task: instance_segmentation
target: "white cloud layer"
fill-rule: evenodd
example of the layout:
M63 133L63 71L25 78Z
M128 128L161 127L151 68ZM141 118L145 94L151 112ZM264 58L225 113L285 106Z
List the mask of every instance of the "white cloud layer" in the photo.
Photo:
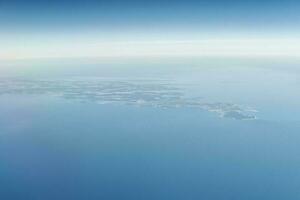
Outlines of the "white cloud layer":
M260 56L264 56L300 57L300 39L214 39L192 40L147 40L141 41L117 40L103 41L95 39L69 39L28 40L24 39L16 41L1 41L0 52L0 60L28 59L43 58L101 58L146 57L199 57L222 56L226 56L230 57L235 56L245 57Z

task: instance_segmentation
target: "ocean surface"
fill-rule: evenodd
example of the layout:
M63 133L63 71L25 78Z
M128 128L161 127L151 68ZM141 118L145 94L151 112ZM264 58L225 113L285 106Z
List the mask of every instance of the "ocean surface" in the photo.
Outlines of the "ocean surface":
M2 71L0 78L0 199L7 200L97 200L101 199L156 200L165 199L182 200L300 200L300 64L295 63L249 62L222 62L210 61L191 65L183 63L171 64L117 64L113 65L99 64L82 65L77 63L64 68L54 67L38 71L36 67L26 67L21 70Z

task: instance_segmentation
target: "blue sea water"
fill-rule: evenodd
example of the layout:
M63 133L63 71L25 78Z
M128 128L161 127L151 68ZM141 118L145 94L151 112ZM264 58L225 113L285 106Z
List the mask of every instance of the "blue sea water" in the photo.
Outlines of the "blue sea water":
M2 77L0 83L0 195L3 200L36 200L70 199L74 200L115 199L156 199L178 199L191 200L195 199L222 200L236 199L249 200L296 200L300 198L299 186L300 182L300 76L297 66L291 69L271 67L267 68L254 67L236 68L190 68L171 74L157 71L150 76L107 76L96 75L48 77Z

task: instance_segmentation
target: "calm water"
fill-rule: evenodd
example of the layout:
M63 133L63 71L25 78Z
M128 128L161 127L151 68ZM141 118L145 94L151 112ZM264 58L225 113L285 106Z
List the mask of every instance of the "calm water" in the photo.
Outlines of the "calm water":
M263 199L282 200L300 200L300 76L298 65L290 65L286 68L270 64L264 67L252 67L184 67L177 66L168 70L164 68L152 70L131 68L110 73L99 70L95 74L50 76L21 75L0 78L0 189L1 199L11 200L96 199L193 199L230 200L234 199L251 200Z

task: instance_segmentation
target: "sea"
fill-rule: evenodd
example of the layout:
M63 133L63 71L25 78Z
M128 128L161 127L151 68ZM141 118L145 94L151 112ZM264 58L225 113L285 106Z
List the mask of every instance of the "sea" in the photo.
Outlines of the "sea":
M292 60L258 59L209 58L195 61L183 60L146 60L109 62L91 61L41 60L36 62L20 61L16 63L3 63L0 72L0 199L7 200L252 200L300 200L300 62Z

